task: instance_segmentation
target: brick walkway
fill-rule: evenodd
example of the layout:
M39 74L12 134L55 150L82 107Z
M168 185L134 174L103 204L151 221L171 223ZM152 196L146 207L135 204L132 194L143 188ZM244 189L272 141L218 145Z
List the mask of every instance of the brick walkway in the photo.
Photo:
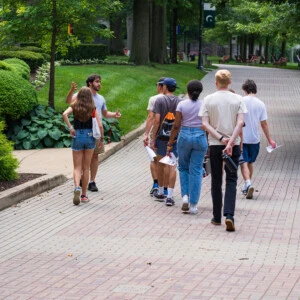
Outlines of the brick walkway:
M176 207L167 207L148 196L151 181L148 158L139 138L100 164L97 181L101 192L89 194L91 201L78 207L72 205L72 181L0 212L0 299L9 299L273 299L300 299L300 209L299 204L300 170L300 95L300 71L259 68L226 66L233 74L233 89L242 94L241 85L246 78L255 79L258 86L258 95L267 105L272 137L283 147L270 154L265 151L266 141L263 136L261 151L256 165L253 183L255 191L253 200L247 200L238 192L236 212L236 233L225 232L225 224L217 227L210 224L212 213L209 177L204 180L198 215L194 216L180 213L179 180L175 189ZM209 73L203 81L204 89L203 96L215 90L214 73ZM240 176L238 190L243 185Z

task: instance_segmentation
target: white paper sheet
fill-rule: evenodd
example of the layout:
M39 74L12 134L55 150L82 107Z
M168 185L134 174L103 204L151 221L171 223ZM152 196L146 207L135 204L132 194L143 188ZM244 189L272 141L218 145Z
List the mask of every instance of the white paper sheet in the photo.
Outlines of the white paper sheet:
M173 166L175 166L177 162L177 160L173 152L170 152L171 157L167 155L160 160L159 162Z
M149 157L150 161L154 161L154 157L156 157L156 153L148 146L145 146L145 148Z
M273 147L270 145L266 147L267 152L270 153L282 146L284 145L277 145L277 143L275 148L271 148Z

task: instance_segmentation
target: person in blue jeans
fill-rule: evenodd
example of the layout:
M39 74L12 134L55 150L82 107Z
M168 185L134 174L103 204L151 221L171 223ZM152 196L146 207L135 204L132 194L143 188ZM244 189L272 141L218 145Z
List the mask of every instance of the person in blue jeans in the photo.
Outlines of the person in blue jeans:
M177 143L178 159L178 165L180 180L182 203L182 210L187 211L191 214L197 214L198 212L197 205L200 197L203 174L203 161L208 147L207 142L206 133L202 128L201 130L202 124L201 117L198 116L202 101L199 96L203 89L202 83L198 80L191 80L187 85L187 91L189 99L180 102L177 107L176 111L175 122L172 129L168 145L167 151L172 152L172 146L180 130Z
M92 126L92 114L94 114L100 129L102 138L104 136L104 132L102 123L94 102L91 90L87 87L83 87L79 91L73 103L63 112L63 118L67 125L70 131L70 135L72 136L72 150L74 169L73 175L75 188L74 191L73 204L78 205L82 202L88 202L87 190L89 179L89 169L94 151L95 145L95 140L93 136ZM72 112L74 116L74 125L72 126L68 117ZM80 186L80 180L82 176L82 189ZM102 147L105 145L100 141Z

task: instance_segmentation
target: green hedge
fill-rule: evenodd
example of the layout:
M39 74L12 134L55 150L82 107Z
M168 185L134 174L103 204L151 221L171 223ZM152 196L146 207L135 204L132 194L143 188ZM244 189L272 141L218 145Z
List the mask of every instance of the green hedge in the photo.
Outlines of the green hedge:
M23 61L19 59L15 58L8 58L10 59L6 59L3 61L2 62L7 64L10 68L10 70L15 72L19 75L25 79L29 81L30 79L30 67Z
M19 164L18 160L14 157L12 153L13 149L13 143L7 140L6 136L3 134L4 126L4 122L0 122L0 180L7 180L7 181L16 179L18 178L18 174L16 171L17 167L18 169Z
M17 119L27 114L37 103L37 94L34 87L30 83L29 81L23 78L12 71L0 70L0 97L1 117L7 119Z
M80 44L78 47L74 48L69 48L68 52L66 56L63 56L59 54L57 54L57 58L58 60L62 59L74 61L78 61L82 59L99 59L104 60L107 56L108 52L108 48L106 45L102 44Z
M26 62L29 66L32 71L34 71L35 70L45 62L45 58L44 57L41 53L37 53L29 51L0 51L0 60L3 60L9 58L17 58L22 60Z

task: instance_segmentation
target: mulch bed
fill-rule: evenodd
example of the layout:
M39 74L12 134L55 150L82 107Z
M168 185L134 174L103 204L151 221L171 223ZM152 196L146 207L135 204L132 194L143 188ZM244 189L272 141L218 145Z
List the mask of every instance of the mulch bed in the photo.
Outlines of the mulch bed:
M40 177L44 175L45 174L39 174L23 173L19 173L19 178L15 180L8 181L0 180L0 191L4 191L22 184Z

